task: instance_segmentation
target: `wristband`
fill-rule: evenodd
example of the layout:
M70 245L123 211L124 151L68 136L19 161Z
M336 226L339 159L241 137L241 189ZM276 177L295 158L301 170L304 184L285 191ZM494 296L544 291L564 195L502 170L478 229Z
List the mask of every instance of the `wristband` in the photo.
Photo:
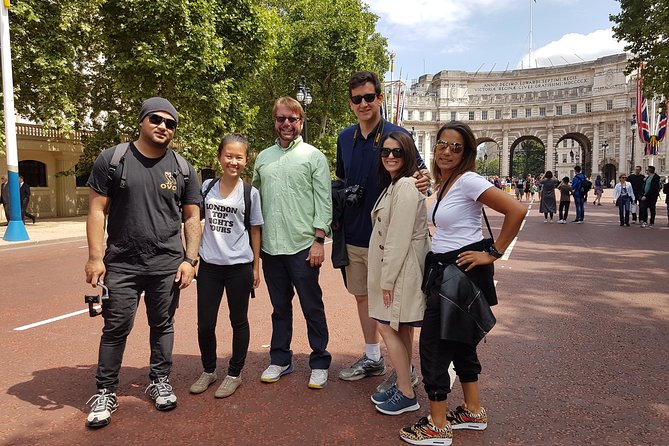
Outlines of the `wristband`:
M494 245L491 245L488 251L488 255L489 254L497 259L501 258L502 257L504 253L497 250Z
M324 244L325 242L325 238L323 237L315 237L315 242L320 244Z

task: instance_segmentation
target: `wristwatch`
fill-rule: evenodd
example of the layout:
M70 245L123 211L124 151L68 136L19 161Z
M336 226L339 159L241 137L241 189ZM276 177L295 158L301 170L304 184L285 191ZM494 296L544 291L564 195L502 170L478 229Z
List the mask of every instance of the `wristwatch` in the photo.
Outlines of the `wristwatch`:
M499 252L494 245L491 245L488 251L489 254L497 259L501 258L502 257L504 253L503 252Z
M315 238L315 242L320 243L318 244L323 244L325 243L325 239L324 237L320 237L316 236Z
M198 265L199 261L199 259L192 259L188 257L185 257L183 261L184 262L189 263L192 267L196 267Z

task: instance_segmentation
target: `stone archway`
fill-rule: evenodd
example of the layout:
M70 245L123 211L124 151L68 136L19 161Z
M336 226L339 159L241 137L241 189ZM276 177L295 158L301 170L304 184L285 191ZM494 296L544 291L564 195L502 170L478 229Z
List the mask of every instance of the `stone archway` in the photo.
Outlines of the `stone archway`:
M559 150L560 149L559 144L565 140L574 140L578 144L579 156L579 162L577 163L572 159L571 155L568 159L568 164L573 170L573 166L577 164L580 165L584 174L587 176L591 176L592 172L592 143L588 137L582 133L576 132L569 132L566 133L558 139L553 150L556 157ZM570 153L573 153L573 149L570 148ZM554 164L558 164L557 159L556 159Z
M484 136L476 139L476 147L480 148L482 144L485 144L484 157L485 169L483 173L485 175L496 175L501 176L502 156L503 153L502 146L498 141L490 137Z
M529 174L534 175L539 175L544 173L546 169L545 148L545 143L538 137L530 135L526 135L518 138L512 143L509 149L509 174L512 176L517 176L521 174L525 177ZM525 154L523 159L515 156L517 151L521 151L525 152L528 148L522 146L524 142L533 142L536 147L540 146L540 148L530 148L530 152ZM523 166L513 165L518 162L525 163Z

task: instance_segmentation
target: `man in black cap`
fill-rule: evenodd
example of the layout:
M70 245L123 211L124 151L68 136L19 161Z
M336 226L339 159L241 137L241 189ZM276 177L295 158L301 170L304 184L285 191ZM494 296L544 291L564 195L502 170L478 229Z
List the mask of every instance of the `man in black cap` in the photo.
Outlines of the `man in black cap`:
M111 415L118 407L116 389L126 340L132 327L139 300L143 293L150 330L150 383L147 389L158 410L172 410L178 401L167 378L171 370L174 334L173 321L180 290L188 286L194 277L201 234L199 211L200 192L195 170L168 147L178 126L178 114L172 104L164 98L152 97L143 103L139 116L140 135L137 141L107 149L96 159L87 184L90 188L87 227L89 257L85 267L86 281L94 286L102 282L109 289L109 298L103 301L104 326L100 342L96 381L98 392L89 399L91 410L85 423L90 427L102 427L111 423ZM180 234L182 220L184 224L185 253ZM105 220L107 213L107 246L104 250Z

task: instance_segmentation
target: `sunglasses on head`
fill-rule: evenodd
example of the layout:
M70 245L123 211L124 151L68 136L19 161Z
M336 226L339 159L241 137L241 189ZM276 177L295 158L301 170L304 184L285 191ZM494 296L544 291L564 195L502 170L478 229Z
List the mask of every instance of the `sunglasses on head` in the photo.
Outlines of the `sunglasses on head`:
M155 114L149 114L148 117L150 123L154 125L158 126L162 123L165 123L165 127L170 130L175 130L177 127L177 121L169 118L165 118L159 115Z
M385 158L389 157L392 152L394 158L400 158L404 156L404 152L405 152L403 148L382 148L380 152L380 156L384 158Z
M357 105L361 104L362 100L364 99L367 104L371 103L377 98L377 94L373 93L368 93L370 94L351 96L350 99L353 104Z
M288 116L275 116L275 121L281 124L283 124L286 120L290 123L293 124L300 120L301 119L300 117Z
M456 154L461 152L464 150L464 146L459 143L452 143L447 141L441 140L437 140L434 147L435 151L445 151L447 147L449 148L452 153Z

